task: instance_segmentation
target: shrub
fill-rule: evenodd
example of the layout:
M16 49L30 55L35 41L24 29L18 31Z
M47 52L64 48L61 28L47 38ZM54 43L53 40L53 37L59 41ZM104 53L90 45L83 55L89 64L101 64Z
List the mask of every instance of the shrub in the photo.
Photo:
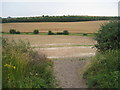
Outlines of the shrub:
M58 32L55 34L60 35L64 35L64 33L62 32Z
M119 22L117 21L112 21L108 23L107 23L103 25L102 25L100 29L96 35L96 36L95 40L96 39L98 43L97 42L96 48L101 52L97 52L97 54L92 60L84 74L84 77L87 81L88 86L91 88L95 87L96 88L120 88L119 84L120 80L119 78L120 74L120 60L119 62L120 54L120 33Z
M12 34L16 34L16 30L14 29L10 29L9 33Z
M118 21L112 21L108 23L107 23L103 25L102 25L100 29L96 35L95 41L96 40L97 40L97 44L96 47L99 51L112 50L116 49L120 49L120 26L119 28L120 24Z
M32 50L29 43L26 43L20 40L17 44L14 40L12 41L10 41L6 39L3 39L2 42L2 60L3 60L2 65L2 75L3 73L2 82L2 87L5 88L49 88L54 88L54 79L52 69L52 63L51 61L47 59L45 55L41 53L39 54L36 52Z
M35 34L39 34L39 30L36 29L32 32Z
M87 36L89 34L84 33L83 36Z
M16 34L20 34L20 31L17 31Z
M119 81L120 83L119 75L120 77L120 60L119 62L120 54L120 50L114 50L110 51L106 51L101 53L99 53L96 55L88 66L88 69L85 71L84 76L84 77L87 81L88 87L91 88L95 87L96 88L120 88Z
M69 32L66 30L63 31L64 35L69 35Z
M64 32L58 32L55 34L60 35L69 35L69 32L66 30L62 31Z
M48 35L54 35L56 34L51 31L48 31Z

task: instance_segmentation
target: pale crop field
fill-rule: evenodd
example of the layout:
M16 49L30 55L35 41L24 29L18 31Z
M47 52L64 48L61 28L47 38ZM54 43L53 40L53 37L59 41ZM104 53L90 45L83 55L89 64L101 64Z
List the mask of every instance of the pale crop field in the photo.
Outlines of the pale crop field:
M95 43L96 45L96 42L93 37L80 36L76 36L62 35L3 35L3 37L8 38L10 40L14 39L15 41L19 42L19 40L28 41L30 42L32 47L40 53L42 52L43 53L49 58L54 58L71 57L88 56L93 56L95 53L96 49L94 48L92 48Z
M24 32L33 32L34 29L37 29L41 32L48 32L50 30L54 32L60 32L66 30L67 30L72 33L96 33L102 24L106 23L107 22L109 21L86 21L84 22L37 22L21 23L4 23L2 24L2 28L3 32L9 32L10 29L16 29L17 31Z
M21 40L26 41L28 41L32 44L30 45L39 46L62 46L77 45L93 45L97 42L94 40L94 37L90 37L80 36L74 36L60 35L4 35L2 36L11 40L13 39L17 41Z

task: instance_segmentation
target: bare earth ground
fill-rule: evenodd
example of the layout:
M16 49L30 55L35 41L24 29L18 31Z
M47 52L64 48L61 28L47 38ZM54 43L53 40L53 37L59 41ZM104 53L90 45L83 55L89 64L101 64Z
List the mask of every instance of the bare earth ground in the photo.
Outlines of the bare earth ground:
M67 88L87 88L87 86L83 78L82 77L83 72L85 68L85 64L86 65L88 61L86 60L80 60L80 58L64 58L62 59L54 60L54 72L57 80L60 80L56 83L60 86L58 87Z
M46 54L48 58L59 58L74 57L79 57L90 56L94 56L95 54L95 49L89 46L82 46L78 47L64 47L50 48L35 48L36 51L37 49L38 53L40 50L40 54L42 52Z
M23 23L4 23L2 24L2 28L4 32L7 32L11 29L15 29L21 32L33 32L34 29L37 29L41 32L48 32L50 30L54 32L59 32L65 30L67 30L72 33L96 33L96 32L100 27L100 25L106 22L109 22L107 21L86 21L84 22L39 22L35 23L37 22Z
M62 36L64 35L56 36L51 36L45 35L47 36L33 35L3 35L3 37L8 37L10 39L15 39L17 42L19 39L24 40L29 40L32 45L33 48L34 46L34 50L36 50L40 53L44 53L48 56L47 57L52 59L54 63L54 72L57 82L60 87L67 88L87 88L87 86L85 82L82 77L82 74L85 68L85 66L89 60L80 60L84 57L90 57L95 55L95 53L96 49L89 45L93 45L96 43L93 39L92 37L73 36ZM43 47L42 49L38 47ZM82 46L78 46L80 45L84 45ZM87 45L89 46L84 46L85 45ZM75 46L72 46L73 45Z

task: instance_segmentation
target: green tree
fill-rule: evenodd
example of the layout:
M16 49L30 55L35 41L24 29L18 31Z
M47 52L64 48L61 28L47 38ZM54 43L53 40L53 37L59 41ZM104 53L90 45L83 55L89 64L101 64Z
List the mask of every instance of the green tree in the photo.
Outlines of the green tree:
M66 30L65 30L63 32L65 35L69 35L69 32Z
M112 50L116 49L120 49L120 23L117 21L112 21L108 23L102 25L100 29L96 35L96 38L95 39L97 40L97 44L95 45L98 50L99 51Z
M20 31L17 31L16 34L20 34Z
M48 31L48 35L55 35L52 31Z
M36 29L32 32L35 34L39 34L39 30Z
M16 34L16 30L14 29L10 29L9 33L12 34Z

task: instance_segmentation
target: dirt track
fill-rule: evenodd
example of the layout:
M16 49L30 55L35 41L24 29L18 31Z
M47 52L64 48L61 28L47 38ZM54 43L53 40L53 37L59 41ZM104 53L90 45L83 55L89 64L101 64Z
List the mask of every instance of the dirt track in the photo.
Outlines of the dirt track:
M95 53L96 49L89 46L82 46L78 47L58 47L54 48L56 47L50 48L39 48L41 49L35 48L35 50L46 53L48 58L52 58L54 63L54 74L56 78L57 82L57 84L60 86L58 87L65 88L87 88L87 86L84 79L83 80L82 74L83 76L83 71L85 70L85 66L89 60L80 60L84 57L90 57L95 55Z
M60 59L54 60L54 73L56 77L57 81L58 79L57 85L58 83L59 87L66 88L87 88L87 86L83 78L82 79L82 74L85 68L86 63L87 65L87 60L80 60L80 58L68 58L64 59Z

